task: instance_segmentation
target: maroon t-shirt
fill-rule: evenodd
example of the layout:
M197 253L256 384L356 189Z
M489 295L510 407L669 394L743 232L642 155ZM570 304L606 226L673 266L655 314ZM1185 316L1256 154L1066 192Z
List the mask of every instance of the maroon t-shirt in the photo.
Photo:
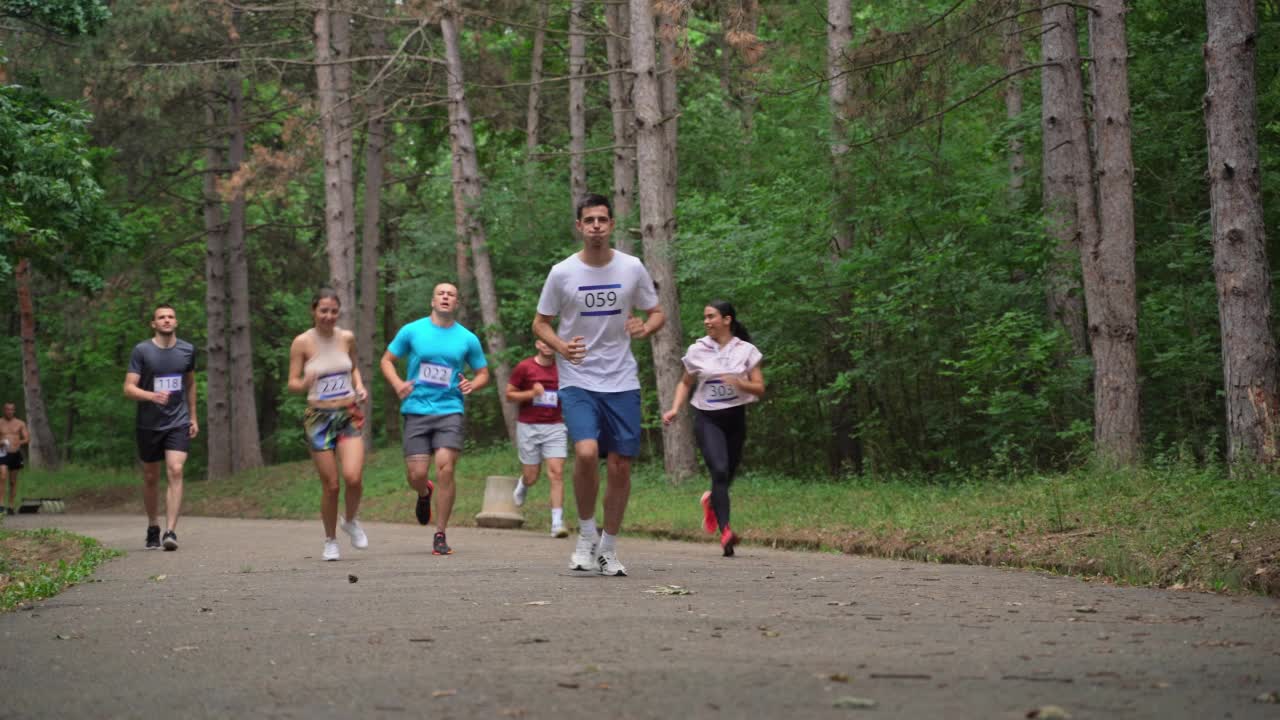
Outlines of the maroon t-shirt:
M558 373L554 360L550 366L543 366L537 363L534 357L524 359L515 367L509 381L518 391L525 391L531 389L535 383L541 383L544 389L543 396L536 398L531 402L521 403L517 421L528 424L549 424L562 422L562 416L558 398Z

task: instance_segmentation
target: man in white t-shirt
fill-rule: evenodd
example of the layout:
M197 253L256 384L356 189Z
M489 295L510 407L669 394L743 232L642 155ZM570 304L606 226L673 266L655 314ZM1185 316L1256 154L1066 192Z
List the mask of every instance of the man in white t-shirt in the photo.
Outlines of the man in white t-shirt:
M631 461L639 453L641 424L640 396L637 365L630 347L631 341L648 337L659 330L666 320L652 279L638 258L611 248L610 239L615 226L609 199L592 193L578 203L576 227L582 238L584 249L553 266L542 289L533 326L535 335L556 351L562 413L574 448L573 488L579 517L579 537L569 565L572 570L597 570L601 575L626 576L625 567L618 561L615 543L629 498ZM598 463L601 455L607 456L607 482L604 501L604 532L598 536L594 515L599 491ZM558 330L550 323L559 316ZM645 319L632 315L638 309Z

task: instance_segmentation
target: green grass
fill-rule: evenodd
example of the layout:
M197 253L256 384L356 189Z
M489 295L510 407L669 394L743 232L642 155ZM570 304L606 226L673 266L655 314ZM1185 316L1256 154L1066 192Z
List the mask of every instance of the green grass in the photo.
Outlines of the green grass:
M1234 591L1249 590L1280 595L1280 475L1243 469L1230 476L1222 467L1174 461L1128 472L1084 468L1060 474L1017 473L995 468L966 477L941 480L921 477L855 478L839 482L748 472L733 487L733 525L747 543L927 560L1036 568L1138 584ZM318 515L318 484L309 462L275 465L219 482L188 481L186 512L226 516L313 519ZM676 487L667 482L658 463L637 465L625 532L702 541L698 500L707 483L701 476ZM137 473L70 468L56 474L29 472L23 490L32 496L65 496L71 512L108 505L131 511L140 510ZM411 523L414 492L406 486L401 456L395 448L378 451L367 463L362 518ZM470 525L481 508L485 475L518 473L514 451L501 446L466 452L459 465L459 489L452 525ZM527 528L544 531L550 527L545 475L531 492L524 510ZM574 517L572 493L568 492L566 517Z
M70 585L85 581L102 562L122 554L118 551L102 547L97 540L50 528L25 531L0 531L0 612L11 610L21 604L54 596ZM26 541L42 548L54 550L56 560L34 561L18 552L9 552L17 545L28 545Z

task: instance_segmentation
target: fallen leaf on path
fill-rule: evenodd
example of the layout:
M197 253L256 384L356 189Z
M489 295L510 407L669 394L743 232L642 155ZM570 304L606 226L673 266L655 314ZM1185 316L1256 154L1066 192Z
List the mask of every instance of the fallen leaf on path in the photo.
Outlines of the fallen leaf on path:
M163 581L167 578L167 574L161 574L150 577L150 579L157 582Z
M1096 608L1090 607L1076 607L1074 612L1085 614L1094 614L1098 612Z
M172 652L183 652L196 650L200 647L191 645L186 646L180 646L172 648Z
M353 574L349 574L348 577L348 582L353 584L357 582L358 582L358 576L357 576Z
M849 675L842 673L833 673L828 675L821 675L818 677L823 677L831 682L846 683L850 681Z
M433 638L409 638L409 642L420 643L428 643L433 642Z
M668 596L680 596L693 594L686 588L676 585L658 585L649 590L645 591L647 593Z
M596 689L605 690L611 689L609 683L605 682L599 682L595 687Z
M841 607L850 606L856 603L852 601L830 601L826 603L829 606L834 606Z
M541 600L539 601L532 601L524 603L527 606L544 606L552 604L550 601Z
M872 679L904 679L927 680L931 679L931 675L925 674L895 673L872 673L868 676Z
M66 640L77 639L78 636L71 634L57 634L55 637L60 640Z
M557 686L568 689L577 689L581 686L577 683L573 682L559 681L561 682L557 682Z
M1194 643L1194 647L1224 647L1229 648L1233 647L1248 646L1252 643L1245 641L1223 640L1206 640Z
M551 641L547 638L539 637L530 638L518 641L517 644L536 644L547 643Z
M1059 706L1047 705L1027 712L1026 718L1042 720L1069 720L1072 716Z
M431 693L433 698L449 697L454 696L458 693L456 689L448 689L446 690L436 690Z
M1265 704L1280 704L1280 693L1273 691L1272 692L1260 694L1254 698L1254 702Z
M878 703L876 700L865 698L849 696L843 696L834 700L832 704L833 708L850 709L871 709L877 707Z

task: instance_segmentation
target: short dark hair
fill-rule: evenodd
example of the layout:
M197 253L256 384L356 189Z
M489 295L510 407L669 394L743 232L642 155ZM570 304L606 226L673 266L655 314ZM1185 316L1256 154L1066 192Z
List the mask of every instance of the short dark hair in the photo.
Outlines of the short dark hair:
M577 220L582 220L583 212L586 208L603 206L608 210L610 219L612 219L612 207L608 198L602 195L593 193L589 193L582 198L579 202L576 209L577 215Z
M163 302L158 304L153 308L152 315L152 320L155 316L155 313L161 309L168 309L174 311L176 316L176 308L167 302Z
M314 293L311 305L313 311L317 308L320 301L327 298L332 299L341 307L342 303L339 294L332 287L326 286L322 286Z

